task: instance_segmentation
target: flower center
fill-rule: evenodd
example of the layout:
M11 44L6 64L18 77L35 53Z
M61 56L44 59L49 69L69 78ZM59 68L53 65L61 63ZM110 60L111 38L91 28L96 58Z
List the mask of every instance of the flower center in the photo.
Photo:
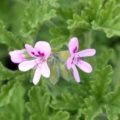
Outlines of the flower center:
M36 64L37 67L41 67L41 65L47 60L44 58L38 58L35 60Z
M38 52L38 53L40 57L44 57L45 55L45 54L39 51Z
M76 56L73 56L71 64L78 64L80 62L81 58Z
M31 54L37 57L44 57L45 55L45 54L39 51L36 53L32 51L31 53L33 53Z

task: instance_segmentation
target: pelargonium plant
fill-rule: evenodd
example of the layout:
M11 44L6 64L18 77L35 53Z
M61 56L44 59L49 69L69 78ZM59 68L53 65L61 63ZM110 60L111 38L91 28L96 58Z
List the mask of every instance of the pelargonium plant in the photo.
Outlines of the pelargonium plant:
M41 75L47 78L50 76L50 70L47 63L48 59L52 54L51 52L51 48L49 44L50 43L48 43L44 41L40 41L36 43L34 49L31 45L27 44L25 45L25 49L21 50L15 50L10 52L11 61L14 63L18 63L19 64L18 66L19 70L24 72L29 70L33 68L35 69L35 73L33 78L33 82L35 85L39 82ZM95 49L87 49L77 53L79 44L78 41L79 40L75 37L71 39L69 43L69 49L71 56L67 61L66 64L68 69L72 68L73 69L73 73L74 77L77 82L80 82L80 78L76 67L75 65L76 65L81 69L86 72L89 73L93 70L92 69L91 65L82 60L81 61L81 57L91 56L95 55ZM25 53L29 54L26 57Z
M79 47L78 39L75 37L71 39L69 43L69 51L71 56L70 57L69 59L68 57L67 64L67 68L70 69L72 68L73 69L73 73L74 77L77 82L80 82L80 79L79 74L77 70L76 66L79 67L79 68L87 73L88 73L92 72L92 68L90 64L86 62L81 59L83 57L94 56L96 52L95 49L89 49L91 48L83 50L79 52L77 52Z
M119 120L120 118L120 51L120 0L1 0L0 3L0 120Z
M34 70L35 68L35 73L33 79L33 83L36 84L37 84L40 79L41 75L42 75L47 78L50 76L50 70L47 63L47 60L50 56L51 52L51 48L49 44L50 43L48 43L44 41L40 41L36 43L34 49L31 45L27 44L25 45L25 49L21 50L16 50L9 53L11 57L12 62L20 64L19 65L19 70L24 72L29 70L33 68ZM26 56L25 54L26 53L30 56Z

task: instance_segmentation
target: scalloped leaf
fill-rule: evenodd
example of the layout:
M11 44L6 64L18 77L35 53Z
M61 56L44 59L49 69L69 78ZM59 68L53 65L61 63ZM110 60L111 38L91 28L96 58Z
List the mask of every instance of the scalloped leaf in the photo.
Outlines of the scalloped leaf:
M69 116L68 112L60 111L58 112L52 116L53 117L49 119L51 120L69 120Z
M22 46L23 42L18 39L15 35L16 34L14 34L6 29L6 26L2 23L4 22L0 21L0 43L6 44L8 47L8 48L12 49L10 48L14 49L12 48L18 48L16 49L22 48Z
M115 0L109 0L104 3L102 7L100 11L99 9L99 14L98 18L94 19L96 20L93 20L92 24L92 28L95 30L101 30L105 32L107 36L107 37L120 36L120 16L119 12L120 8L120 2L118 2Z
M34 43L34 39L36 39L36 37L42 25L47 21L48 21L56 16L56 12L55 9L58 5L57 0L45 0L47 1L41 0L30 0L26 6L25 12L21 29L21 33L24 38L26 42L33 44Z
M2 90L0 94L1 98L2 97L1 101L2 99L1 104L3 106L0 106L0 119L3 120L23 120L24 117L23 113L24 115L24 101L23 97L24 93L24 89L22 85L20 84L22 83L16 82L15 84L15 81L11 81L7 84L6 84L4 88L2 88Z
M19 71L14 71L7 69L4 65L3 67L2 63L0 63L0 81L9 80L21 74L20 73Z
M35 86L37 87L32 87L31 91L30 89L29 96L30 100L27 104L27 108L30 114L30 120L41 120L39 119L48 120L46 119L55 120L62 120L60 119L68 120L69 116L69 114L68 113L63 111L59 111L57 112L53 110L51 112L50 103L50 95L43 90L42 86L39 87Z
M105 97L107 104L106 103L105 107L107 114L109 120L118 120L119 119L120 109L120 95L119 90L120 92L120 85L119 87L110 93L107 93L109 94Z

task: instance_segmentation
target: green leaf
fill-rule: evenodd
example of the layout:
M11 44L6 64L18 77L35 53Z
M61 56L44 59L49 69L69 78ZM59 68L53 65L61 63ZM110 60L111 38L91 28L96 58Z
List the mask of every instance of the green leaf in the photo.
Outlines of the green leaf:
M105 96L108 91L110 86L109 86L111 82L111 78L113 71L112 72L112 67L110 66L106 66L106 67L100 70L97 70L94 74L93 81L90 82L92 82L91 86L92 84L91 88L92 86L92 91L91 92L97 97L96 100L97 98L100 102L100 97L102 99L104 96L104 94ZM97 92L96 90L97 88Z
M109 49L102 49L101 52L101 54L97 57L96 62L94 61L95 62L94 65L97 69L100 69L107 65L111 58L113 54L113 50L111 49L107 50ZM98 54L99 54L99 53L98 52ZM98 63L98 61L99 61L99 62Z
M59 49L63 47L63 46L67 44L69 32L68 29L67 31L65 26L67 26L63 24L65 23L62 23L60 20L57 24L53 23L56 25L51 25L50 32L50 33L52 37L50 42L52 47L55 48Z
M51 119L50 117L50 120L69 120L69 116L68 112L67 112L62 111L58 112L55 114L54 115Z
M91 30L91 22L99 16L99 11L104 0L90 0L88 1L84 0L80 0L76 3L80 6L82 6L77 8L81 8L78 12L78 9L76 13L75 11L72 15L74 16L72 18L67 20L68 28L72 33L73 34L75 34L76 36L76 34L81 36L83 34L89 30Z
M29 93L29 98L30 100L27 105L27 108L31 116L30 115L30 120L39 120L39 118L43 119L43 120L49 117L48 114L50 112L49 110L50 96L49 94L43 92L41 88L36 86L37 87L32 87L32 88Z
M50 20L51 19L56 16L55 9L58 5L57 0L45 0L47 1L41 0L31 0L27 3L29 4L26 4L26 9L24 13L25 13L24 15L23 24L21 28L21 33L25 40L27 42L32 43L30 44L34 43L34 39L35 41L37 37L37 35L41 27L45 22Z
M92 78L93 80L91 84L91 90L90 90L91 92L90 97L86 98L85 101L86 105L85 112L86 120L92 120L96 117L102 113L104 112L102 111L103 107L106 103L106 101L104 97L106 96L109 91L109 89L111 81L111 76L112 70L111 66L106 66L106 67L102 69L97 71L94 73L94 77Z
M53 87L54 86L48 86L50 87L49 90L50 88L50 93L53 97L53 101L52 102L51 107L57 110L69 110L74 111L78 109L78 108L82 106L81 102L82 103L83 102L82 98L84 93L82 95L81 90L82 86L81 86L76 83L72 83L64 81L66 80L60 79L60 82L58 83Z
M0 43L3 43L7 45L9 49L10 48L17 48L18 49L22 47L23 42L18 39L12 32L8 31L3 23L3 22L0 21Z
M100 0L89 0L88 2L84 1L85 2L81 1L79 3L78 1L79 7L81 3L82 8L78 13L74 11L73 18L69 18L67 21L68 25L68 29L73 33L79 35L81 35L82 31L84 34L87 30L91 30L91 29L99 31L103 31L108 36L106 37L120 36L120 16L119 12L120 6L120 2L116 0L106 0L108 1Z
M120 94L119 93L120 89L120 85L118 88L110 93L108 93L108 95L104 98L106 99L106 103L105 107L107 114L109 120L118 120L120 112Z
M50 103L50 95L46 92L45 94L45 88L44 90L43 86L35 86L37 87L32 87L29 93L29 96L30 100L27 104L27 108L30 114L30 120L39 120L41 119L46 120L50 119L51 120L60 120L64 118L66 120L68 120L69 116L69 114L68 113L63 111L59 111L57 112L53 110L51 112Z
M95 67L91 77L90 86L90 91L89 96L85 98L85 105L84 109L85 119L88 120L92 120L99 116L102 116L104 113L103 109L106 104L106 99L105 99L107 94L110 92L110 87L112 80L112 75L113 71L111 66L109 65L107 65L107 63L109 60L111 56L112 51L110 50L109 50L105 52L101 54L101 55L96 58L96 62L94 60L94 64L95 66L93 67ZM96 67L95 62L97 65Z
M101 107L97 102L97 100L93 97L92 96L87 99L85 101L86 106L88 106L84 109L85 119L86 120L94 120L96 116L97 116L102 113L102 108L101 110L102 105Z
M3 106L0 106L0 119L3 120L14 120L18 119L19 120L23 120L24 106L24 101L23 97L24 93L24 89L20 83L18 82L14 83L16 82L12 81L7 84L5 86L2 90L0 94L0 95L2 99L1 105Z
M0 94L0 107L2 107L9 104L10 103L13 96L14 92L16 88L15 83L14 85L14 81L10 81L10 82L6 84L3 86L2 86Z
M0 81L9 80L21 74L20 73L19 71L14 71L7 69L4 65L3 67L2 63L0 63Z
M87 19L83 17L85 16L80 16L77 14L73 14L73 18L68 20L67 22L68 24L68 29L72 30L70 31L76 31L74 30L79 29L88 30L90 27L89 23L85 20Z
M92 24L92 28L95 30L101 30L105 32L107 36L107 37L120 36L120 16L119 12L120 6L120 2L118 2L115 0L109 0L105 2L105 5L104 3L101 9L100 9L98 13L99 13L99 16L94 20L93 20Z

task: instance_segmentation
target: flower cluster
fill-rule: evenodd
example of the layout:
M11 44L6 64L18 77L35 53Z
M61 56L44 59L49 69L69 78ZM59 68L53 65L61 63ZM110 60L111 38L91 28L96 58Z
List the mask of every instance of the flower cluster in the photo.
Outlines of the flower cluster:
M50 77L50 69L48 65L48 60L52 55L51 48L48 42L42 41L40 41L36 43L34 47L28 44L25 44L25 48L21 50L18 50L10 51L9 54L13 63L17 63L18 65L19 70L24 72L30 70L30 69L34 69L35 71L33 79L33 84L35 84L36 85L39 81L41 77L42 76L48 78ZM80 82L80 79L79 74L77 70L77 67L84 71L84 72L88 73L92 72L92 68L90 64L82 60L81 58L90 56L94 56L96 52L95 49L86 49L79 52L78 51L79 46L78 39L75 37L73 37L69 42L69 44L68 44L70 56L66 62L66 66L68 70L72 69L74 78L78 82Z

